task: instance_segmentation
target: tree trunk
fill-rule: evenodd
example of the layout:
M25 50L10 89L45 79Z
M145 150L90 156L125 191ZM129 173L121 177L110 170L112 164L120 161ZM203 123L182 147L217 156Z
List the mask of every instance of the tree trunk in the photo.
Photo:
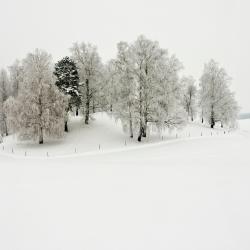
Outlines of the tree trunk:
M76 108L76 116L80 115L79 114L79 111L77 106Z
M147 135L147 128L148 116L147 118L148 112L147 114L148 109L146 105L146 111L144 113L144 120L143 129L143 133L142 135L145 139Z
M211 117L210 120L211 127L213 130L215 123L214 112L213 107L212 105Z
M86 101L85 116L85 124L89 124L89 116L90 100L89 81L90 80L86 79Z
M141 140L143 133L143 124L142 119L143 119L142 115L143 117L142 108L142 82L141 84L142 79L140 79L139 95L139 114L140 116L139 120L140 118L139 126L140 126L139 130L138 141L141 142Z
M140 118L140 123L139 132L138 141L141 142L141 140L144 134L144 129L142 121L142 118Z
M94 114L95 112L95 103L93 98L93 103L92 101L93 105L92 110Z
M141 142L141 140L143 132L143 128L144 127L140 126L139 136L138 137L138 141Z
M211 128L213 129L215 125L214 117L212 115L211 120Z
M39 124L40 122L39 127L39 144L43 144L43 134L42 119L42 104L41 95L40 93L39 100Z
M147 114L147 108L146 111L144 115L144 120L143 129L143 133L142 135L145 139L147 135L147 121L148 123Z
M221 128L223 128L223 123L221 121Z
M148 97L147 90L144 94L145 102L144 119L143 123L144 122L143 126L142 135L145 139L146 138L147 128L148 116L147 118L148 112ZM146 77L148 74L148 66L146 63L145 71Z
M6 136L10 135L8 133L8 128L6 122L5 123L5 132Z
M133 138L133 130L132 117L130 110L129 112L129 122L130 134L130 138Z
M113 110L113 105L111 103L110 108L110 112L114 111Z
M143 127L143 133L142 135L145 139L147 135L146 133L148 132L146 132L147 130L147 124L146 121Z
M43 144L43 130L41 126L40 125L39 132L39 144Z
M65 127L64 125L64 131L67 132L68 132L68 121L65 121L65 125L64 123Z
M5 135L8 136L8 132L7 119L6 115L4 113L3 118L4 125Z

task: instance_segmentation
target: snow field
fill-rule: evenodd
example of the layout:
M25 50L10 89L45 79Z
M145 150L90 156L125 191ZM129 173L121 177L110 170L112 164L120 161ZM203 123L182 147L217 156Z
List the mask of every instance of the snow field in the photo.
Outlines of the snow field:
M159 143L152 146L145 144L132 150L93 154L75 157L21 158L0 154L0 249L15 250L52 250L56 249L65 250L72 249L76 250L85 249L93 250L108 249L128 249L132 250L143 249L178 249L199 250L224 249L228 250L239 249L248 250L250 246L249 234L250 214L250 160L249 156L250 140L250 121L240 122L242 129L225 136L205 136L199 139L179 139L172 143ZM96 129L99 121L96 120Z

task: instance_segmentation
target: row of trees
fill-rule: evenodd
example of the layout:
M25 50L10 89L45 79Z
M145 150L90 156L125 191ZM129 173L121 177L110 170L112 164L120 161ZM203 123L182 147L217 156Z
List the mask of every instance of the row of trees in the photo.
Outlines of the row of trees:
M128 132L131 138L136 136L139 142L146 136L152 127L157 127L160 131L166 127L170 128L184 126L188 119L193 121L199 113L203 123L206 120L213 128L216 122L220 122L221 126L226 125L232 125L236 119L239 108L229 87L230 79L224 69L212 60L204 66L204 71L200 79L199 88L196 87L194 77L179 77L183 68L181 63L174 55L170 55L167 50L161 48L158 42L152 41L140 35L132 45L121 41L117 46L117 56L104 65L94 45L82 43L75 43L70 50L71 56L65 57L54 65L50 55L43 51L37 50L33 53L28 54L26 58L21 61L17 61L9 68L9 72L3 69L0 73L0 133L7 136L9 132L17 134L20 139L38 140L42 144L45 137L61 137L64 131L68 132L68 113L74 111L78 115L79 111L83 114L85 124L89 124L91 114L100 111L107 111L121 121L124 130Z

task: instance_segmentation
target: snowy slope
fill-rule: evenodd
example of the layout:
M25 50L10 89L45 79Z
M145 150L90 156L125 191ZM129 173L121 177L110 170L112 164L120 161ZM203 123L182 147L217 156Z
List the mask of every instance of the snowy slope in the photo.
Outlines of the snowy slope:
M250 217L250 162L249 158L250 138L250 121L241 124L244 129L226 135L199 137L194 139L176 140L170 143L162 143L116 152L58 158L48 157L41 158L17 157L0 154L0 249L22 250L87 249L92 250L109 249L113 250L122 249L169 249L173 250L182 249L198 250L203 249L209 250L214 249L241 249L246 250L250 249L249 231Z
M50 157L55 156L66 156L74 154L75 155L81 154L87 152L92 152L117 149L125 149L129 147L137 147L146 144L172 140L177 138L178 139L191 138L205 136L212 136L224 135L224 130L228 135L228 131L217 127L215 130L211 130L208 126L202 126L198 123L191 123L182 130L164 131L160 133L156 130L147 136L148 137L140 143L137 142L136 134L134 139L130 139L123 131L120 122L116 122L115 119L104 113L95 114L94 119L90 125L84 125L83 117L71 117L69 125L70 132L67 134L61 140L45 141L45 145L39 145L36 143L18 142L14 136L11 136L4 138L4 143L0 147L0 154L9 154L15 156L25 156L25 154L29 157L47 157L47 153Z

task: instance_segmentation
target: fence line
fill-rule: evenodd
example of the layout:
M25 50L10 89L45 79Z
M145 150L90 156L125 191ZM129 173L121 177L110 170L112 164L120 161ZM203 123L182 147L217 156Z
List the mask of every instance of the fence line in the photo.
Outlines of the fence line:
M201 131L200 133L200 137L202 137L210 134L211 137L215 135L219 136L222 135L226 135L226 131L225 130L223 131L217 131L204 133L204 131ZM193 136L190 131L185 133L179 133L181 134L176 133L174 139L180 138L195 138L198 137L194 135L194 137ZM22 155L21 153L19 154L18 150L14 150L14 147L10 147L10 151L9 152L14 155ZM31 151L25 150L22 154L26 157L32 157L32 149ZM48 158L54 154L49 151L46 151L44 156ZM8 147L2 143L2 151L7 152ZM98 147L98 151L100 151L105 148L99 143L97 149ZM81 153L79 149L78 151L77 147L74 147L74 151L72 152L76 153L74 154ZM128 144L129 141L131 141L126 139L125 138L123 146L124 144L125 148ZM165 137L163 134L159 139L161 138L162 141L166 140L169 137ZM63 153L56 154L53 156L61 155L65 154L65 152ZM230 132L231 131L227 131L228 135ZM85 152L90 152L88 151L82 151ZM108 146L107 149L110 149ZM36 154L33 155L34 156L36 156ZM133 142L135 142L134 139Z

